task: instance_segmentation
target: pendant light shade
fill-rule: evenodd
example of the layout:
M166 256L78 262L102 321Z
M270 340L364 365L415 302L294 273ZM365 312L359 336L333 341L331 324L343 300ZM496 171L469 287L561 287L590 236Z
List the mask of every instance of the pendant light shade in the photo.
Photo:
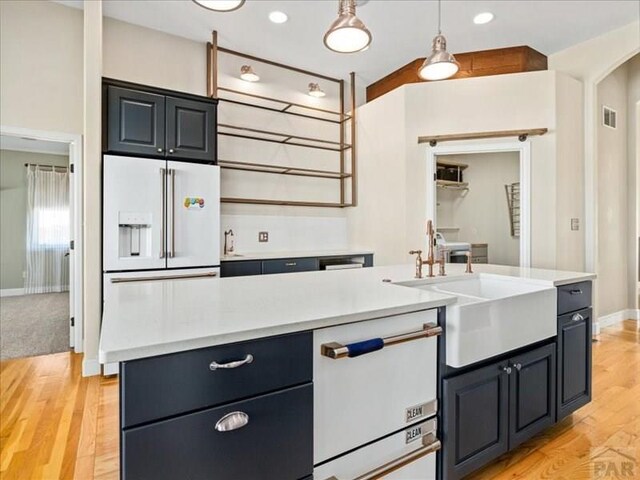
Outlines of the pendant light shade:
M356 9L355 0L339 0L339 16L331 25L325 34L324 39L325 46L331 50L340 53L352 53L361 51L367 48L370 44L372 40L372 35L361 20L356 15Z
M432 52L430 56L426 58L424 62L420 68L418 73L421 78L425 80L441 80L449 78L457 73L459 69L459 65L454 56L446 51L446 40L443 35L439 34L433 40Z
M235 10L240 8L245 2L245 0L192 0L197 4L205 8L213 11L222 12L227 12Z
M255 72L250 65L244 65L241 67L241 71L240 78L245 81L252 82L257 82L261 79L260 78Z
M438 34L433 40L431 54L425 60L418 71L418 75L425 80L441 80L449 78L457 73L459 69L459 64L453 55L447 52L446 47L446 39L441 32L441 0L438 0Z

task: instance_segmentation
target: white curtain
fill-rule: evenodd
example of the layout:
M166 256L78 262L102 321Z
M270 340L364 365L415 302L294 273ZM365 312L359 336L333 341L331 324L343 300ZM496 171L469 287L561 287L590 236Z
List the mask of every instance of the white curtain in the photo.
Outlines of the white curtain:
M56 168L49 170L29 165L27 173L27 229L25 294L69 291L69 258L67 254L69 250L70 230L69 191L69 176L68 169Z

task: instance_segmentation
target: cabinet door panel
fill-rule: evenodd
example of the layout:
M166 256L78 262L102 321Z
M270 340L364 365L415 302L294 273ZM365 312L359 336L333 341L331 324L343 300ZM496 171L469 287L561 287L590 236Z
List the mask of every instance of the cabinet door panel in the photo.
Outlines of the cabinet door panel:
M140 155L157 156L164 156L165 140L165 96L116 87L108 86L108 108L107 151Z
M591 379L592 359L591 330L592 326L591 309L586 309L579 312L558 317L558 334L557 351L558 355L557 382L557 420L561 419L591 401Z
M555 393L556 383L555 344L550 344L518 356L510 360L512 371L510 378L510 429L509 448L512 449L554 423L556 410Z
M508 376L502 369L505 365L501 363L491 365L445 380L443 391L444 396L443 431L444 440L443 459L443 469L448 480L460 479L508 450Z
M228 261L226 262L221 262L221 276L224 277L244 276L253 275L260 275L262 272L262 261Z
M214 163L216 159L215 153L216 147L216 108L215 104L190 100L167 97L166 101L167 123L167 153L169 158L196 160Z

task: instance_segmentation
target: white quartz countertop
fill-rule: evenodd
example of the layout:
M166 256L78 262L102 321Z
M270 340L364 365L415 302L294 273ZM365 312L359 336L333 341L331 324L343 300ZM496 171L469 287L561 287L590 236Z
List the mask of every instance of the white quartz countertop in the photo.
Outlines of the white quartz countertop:
M290 251L268 252L239 252L239 254L222 256L221 261L226 262L231 261L281 259L288 258L332 257L335 256L353 256L371 254L375 253L371 250L365 250L329 250L307 251Z
M314 329L406 313L448 305L456 302L456 297L416 288L409 288L384 281L400 282L413 279L415 271L413 264L359 269L225 278L163 280L110 284L109 302L105 302L99 352L100 363L118 362L269 336ZM517 278L554 286L596 278L593 274L475 264L473 271ZM464 275L464 264L447 264L448 276Z

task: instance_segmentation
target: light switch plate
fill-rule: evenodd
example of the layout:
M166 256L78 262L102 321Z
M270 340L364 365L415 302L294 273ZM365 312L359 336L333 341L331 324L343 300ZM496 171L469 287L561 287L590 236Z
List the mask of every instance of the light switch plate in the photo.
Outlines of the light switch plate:
M571 218L571 230L574 231L578 231L579 229L579 218Z
M258 236L258 240L260 243L264 243L269 241L269 232L265 231L261 231Z

